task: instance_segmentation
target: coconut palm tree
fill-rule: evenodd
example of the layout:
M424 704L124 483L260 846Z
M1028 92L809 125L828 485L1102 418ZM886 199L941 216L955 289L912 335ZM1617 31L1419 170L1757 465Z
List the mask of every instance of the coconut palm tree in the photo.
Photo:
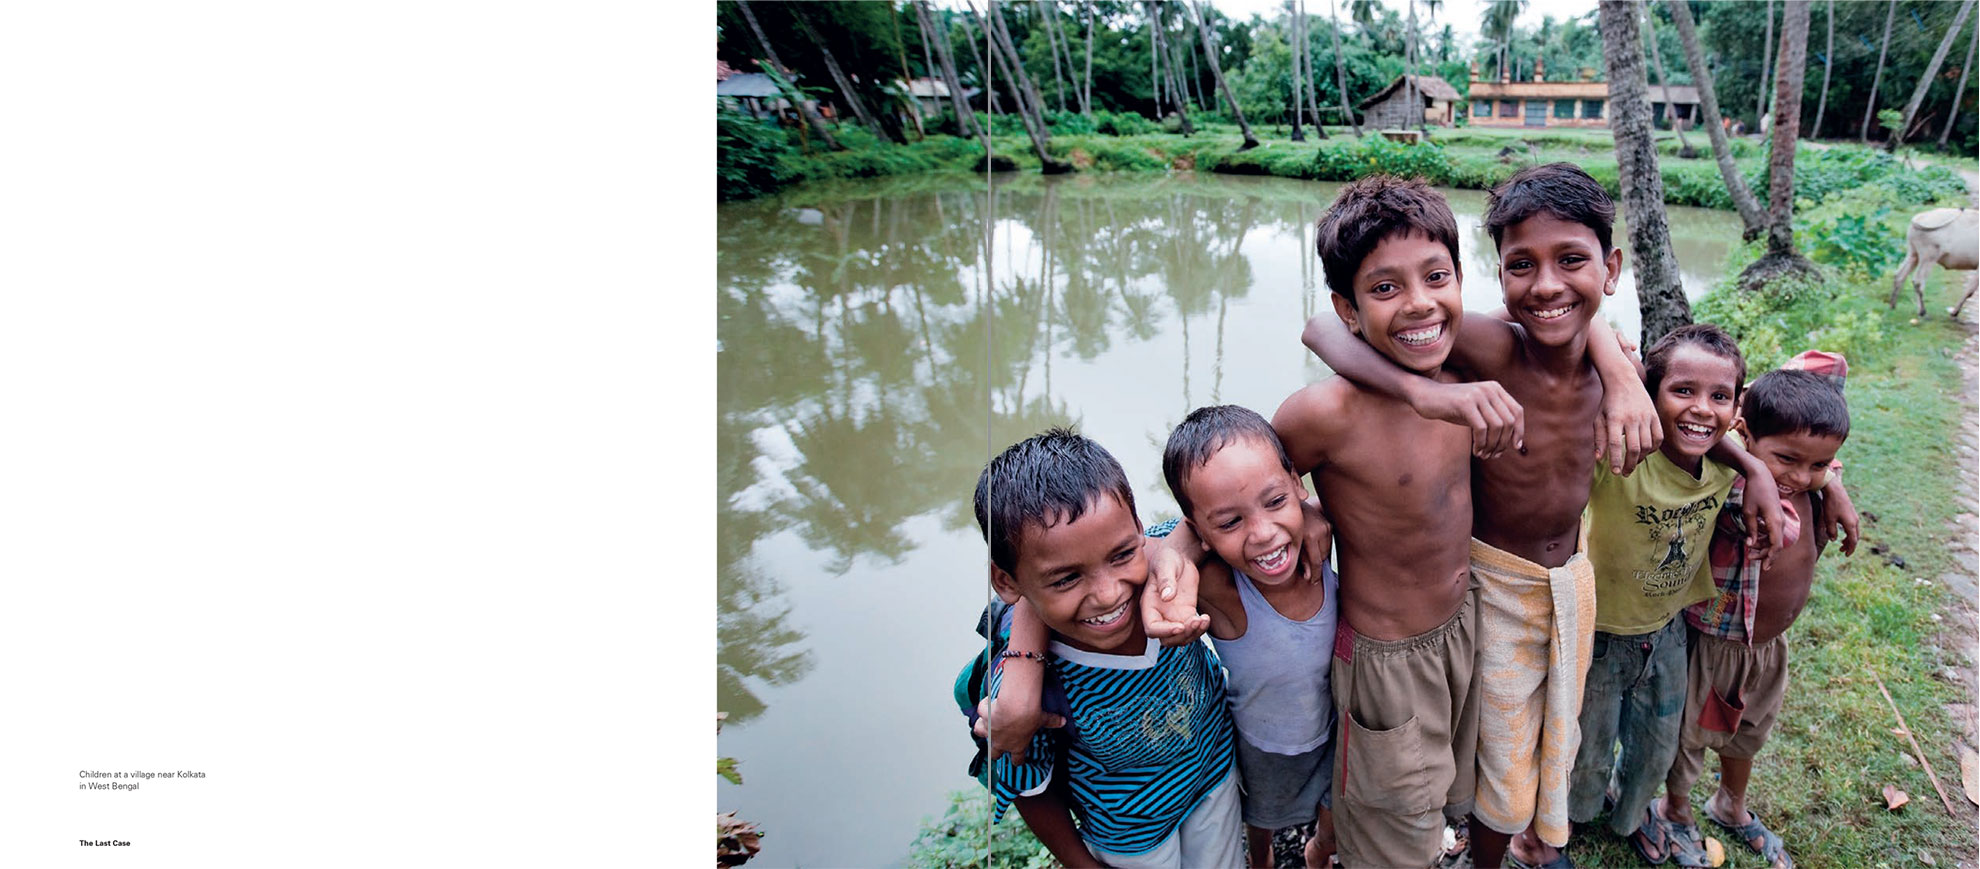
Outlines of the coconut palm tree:
M1760 127L1766 112L1767 86L1769 69L1773 64L1772 54L1773 48L1773 29L1772 0L1763 0L1763 7L1766 23L1765 35L1763 39L1763 61L1761 70L1760 85L1756 90L1756 129Z
M1827 43L1824 54L1824 79L1822 92L1818 104L1818 110L1814 125L1803 132L1805 137L1812 140L1820 135L1820 130L1826 107L1826 101L1829 91L1834 53L1835 0L1828 0L1827 15Z
M1019 114L1041 163L1041 174L1058 174L1072 171L1071 165L1052 157L1047 148L1050 136L1042 117L1042 102L1023 66L994 0L989 0L984 18L984 30L990 35L992 61L1001 64L1011 91L1019 105ZM966 5L971 15L976 14L972 6Z
M1527 0L1492 0L1486 10L1482 23L1482 34L1498 48L1498 64L1496 70L1498 77L1506 78L1507 56L1510 41L1514 33L1516 19L1527 8Z
M1357 139L1362 136L1362 130L1351 109L1348 96L1344 57L1342 53L1339 32L1337 10L1334 0L1330 0L1330 28L1337 75L1337 86L1341 111Z
M1240 151L1258 147L1259 143L1248 124L1240 106L1230 89L1222 72L1217 45L1213 34L1202 11L1197 3L1186 3L1185 7L1189 12L1198 30L1206 60L1211 70L1216 87L1232 110L1233 115L1241 129L1243 140Z
M843 150L843 146L839 144L812 103L804 98L803 94L793 86L785 96L797 109L815 134L832 150ZM737 6L763 49L766 57L777 73L772 80L788 80L792 69L782 63L747 3L739 0Z
M1094 25L1092 0L1086 0L1083 4L1086 15L1085 51L1085 75L1081 93L1082 113L1091 118L1091 98L1093 41Z
M1966 62L1962 67L1959 82L1954 91L1954 98L1946 124L1937 143L1942 149L1946 145L1950 131L1956 122L1960 104L1963 98L1969 73L1976 60L1980 58L1980 31L1976 31L1976 38L1969 41L1969 54Z
M1302 128L1306 104L1302 101L1301 79L1304 68L1301 55L1302 44L1299 34L1299 24L1293 2L1288 1L1285 5L1286 23L1285 29L1292 49L1291 54L1292 125L1290 140L1296 142L1305 142L1305 137Z
M1816 275L1818 270L1794 247L1792 224L1795 150L1800 118L1811 0L1783 0L1782 28L1774 97L1775 110L1769 162L1769 204L1766 253L1741 272L1740 285L1747 289L1756 289L1780 277Z
M1695 152L1686 139L1684 133L1684 125L1675 117L1671 101L1671 86L1663 65L1655 27L1654 7L1646 5L1644 9L1644 29L1651 48L1651 55L1664 98L1665 116L1676 132L1680 142L1679 157L1687 159L1694 157Z
M1600 0L1598 8L1604 60L1609 83L1610 117L1621 184L1623 212L1628 228L1639 299L1644 347L1671 331L1692 321L1673 253L1663 201L1663 187L1651 128L1641 35L1638 27L1637 4L1628 0Z
M1860 143L1867 144L1869 127L1876 110L1878 101L1878 91L1887 53L1896 6L1895 0L1887 0L1887 19L1875 73L1867 102L1866 109L1859 135Z
M1705 61L1687 0L1666 0L1683 47L1687 64L1699 93L1701 108L1700 123L1706 130L1722 178L1742 220L1745 239L1749 241L1759 237L1765 226L1765 216L1758 202L1746 184L1734 160L1725 130L1721 125L1721 114L1710 69Z
M1899 125L1886 142L1886 150L1892 150L1906 138L1916 114L1952 45L1961 33L1974 5L1974 0L1966 0L1960 7L1954 21L1941 40L1906 105Z
M1188 95L1180 88L1175 66L1172 58L1165 73L1172 102L1181 123L1181 131L1184 136L1193 135L1194 129L1189 119L1187 107ZM1163 55L1167 50L1162 35L1163 29L1160 6L1155 0L1144 0L1144 4L1150 24L1152 44L1156 55Z
M856 117L882 142L894 142L894 138L867 107L854 88L851 80L841 68L825 40L821 39L806 19L806 15L799 12L797 6L790 6L791 17L796 21L800 29L819 52L830 76Z
M973 137L979 134L975 116L963 91L953 58L949 50L949 40L946 33L938 28L934 14L930 12L927 0L918 0L914 5L918 26L923 30L926 40L932 44L937 64L955 109L959 130L963 135ZM988 132L984 130L986 148Z

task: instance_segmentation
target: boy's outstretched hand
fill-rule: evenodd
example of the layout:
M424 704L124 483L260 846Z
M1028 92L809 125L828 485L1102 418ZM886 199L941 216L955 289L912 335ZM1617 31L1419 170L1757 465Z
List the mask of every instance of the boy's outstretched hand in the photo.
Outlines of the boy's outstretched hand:
M1158 640L1165 647L1178 647L1197 640L1209 629L1210 616L1198 613L1197 602L1199 579L1195 555L1202 547L1183 522L1168 537L1143 540L1144 554L1148 561L1148 576L1139 601L1145 634Z
M1749 553L1760 556L1763 570L1769 568L1773 556L1788 543L1785 536L1786 520L1780 497L1774 496L1777 486L1770 472L1756 461L1755 466L1747 470L1742 510L1748 533L1746 547Z
M1606 454L1612 473L1621 476L1628 475L1641 460L1659 447L1663 437L1662 427L1654 404L1646 392L1640 389L1604 390L1603 406L1596 423L1595 452L1598 460Z
M1423 380L1411 384L1405 400L1420 417L1463 425L1471 430L1473 455L1481 459L1495 458L1509 449L1524 450L1524 408L1496 381L1450 383Z

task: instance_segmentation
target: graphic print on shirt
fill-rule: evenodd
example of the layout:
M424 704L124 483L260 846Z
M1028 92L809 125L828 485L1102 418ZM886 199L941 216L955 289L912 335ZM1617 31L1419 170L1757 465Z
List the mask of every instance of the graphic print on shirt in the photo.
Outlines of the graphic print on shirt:
M1635 507L1634 519L1648 539L1664 545L1662 561L1648 569L1636 569L1631 572L1632 579L1641 585L1643 595L1650 599L1670 597L1679 593L1689 586L1700 560L1694 557L1709 540L1711 524L1721 500L1717 496L1708 495L1681 507L1661 510L1653 506L1640 504Z
M1087 711L1085 717L1090 722L1087 749L1104 769L1120 769L1162 763L1168 758L1185 754L1194 734L1192 723L1199 713L1202 690L1186 673L1176 672L1171 676L1173 691L1141 693L1123 698L1123 702Z

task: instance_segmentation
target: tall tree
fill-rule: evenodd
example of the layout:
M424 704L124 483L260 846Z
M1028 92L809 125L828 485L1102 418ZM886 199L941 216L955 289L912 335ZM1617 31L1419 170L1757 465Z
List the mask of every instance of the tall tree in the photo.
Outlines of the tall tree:
M1651 48L1651 54L1661 92L1664 98L1665 116L1676 132L1680 142L1679 157L1687 159L1694 157L1696 153L1684 135L1684 126L1675 116L1671 96L1671 84L1661 60L1661 54L1656 33L1654 7L1646 4L1644 8L1644 29Z
M1829 90L1834 58L1835 0L1828 0L1827 11L1827 42L1824 54L1824 77L1822 93L1818 102L1818 110L1814 125L1806 131L1806 137L1812 140L1820 135Z
M1258 147L1259 143L1248 124L1241 107L1228 85L1222 72L1217 44L1203 11L1197 3L1185 3L1186 7L1190 13L1199 33L1205 58L1213 76L1217 90L1222 94L1241 130L1243 141L1240 151Z
M1938 140L1939 147L1944 148L1958 115L1960 106L1964 97L1968 75L1976 60L1980 60L1980 28L1976 28L1975 38L1969 41L1969 54L1966 62L1962 67L1958 84L1953 93L1953 100L1945 126Z
M1762 0L1766 23L1766 29L1763 41L1764 50L1761 70L1760 85L1756 90L1756 129L1760 128L1766 113L1767 85L1770 68L1773 64L1772 52L1773 48L1773 31L1772 0Z
M1794 247L1792 224L1795 152L1798 133L1810 14L1810 0L1784 0L1774 99L1775 109L1769 164L1769 207L1767 233L1767 252L1742 272L1739 284L1748 289L1756 289L1780 277L1818 275L1817 269Z
M1179 117L1182 135L1189 136L1193 134L1194 128L1190 121L1186 104L1189 97L1181 88L1171 54L1171 62L1167 64L1167 76L1173 105ZM1167 54L1166 41L1162 37L1163 26L1160 5L1154 0L1144 0L1151 28L1151 35L1157 54Z
M1411 107L1403 125L1404 129L1422 126L1423 116L1421 101L1417 96L1415 64L1417 32L1416 15L1416 0L1407 0L1407 28L1406 32L1404 88L1405 104Z
M1045 0L1032 6L1041 16L1048 43L1048 52L1051 56L1058 109L1061 114L1067 112L1064 78L1064 74L1061 68L1057 31L1054 20L1057 16L1055 0Z
M1963 31L1964 25L1973 8L1975 0L1965 0L1961 5L1953 23L1947 30L1937 47L1905 106L1900 124L1886 142L1886 150L1892 150L1906 138L1911 129L1914 118L1953 43Z
M1330 27L1337 77L1337 86L1342 113L1357 139L1362 137L1361 127L1353 114L1348 94L1345 62L1341 47L1338 23L1337 8L1334 0L1330 0Z
M1622 191L1622 205L1628 229L1641 314L1643 346L1648 346L1670 331L1692 321L1673 252L1663 200L1663 188L1651 127L1641 36L1637 24L1636 4L1627 0L1600 0L1598 10L1604 60L1609 84L1610 114Z
M1721 123L1722 118L1710 69L1705 60L1690 12L1687 0L1666 0L1679 36L1694 84L1698 88L1701 105L1701 124L1706 130L1722 178L1742 220L1745 240L1757 239L1765 229L1765 215L1757 200L1744 181L1731 152L1727 134Z
M984 18L984 29L989 34L993 59L1002 64L1015 99L1019 104L1020 116L1040 160L1042 174L1058 174L1073 171L1070 165L1051 156L1047 148L1049 137L1042 115L1041 100L1023 66L994 0L989 0Z
M1486 10L1482 23L1482 32L1497 48L1498 64L1494 74L1498 78L1505 78L1508 60L1509 44L1514 35L1516 18L1527 8L1527 0L1492 0Z
M957 118L959 130L966 136L978 136L979 130L974 113L965 95L950 51L948 35L937 27L935 15L930 12L928 0L918 0L914 4L918 23L935 49L936 60L951 98ZM982 131L987 147L987 129Z
M1877 107L1879 88L1890 41L1891 29L1896 9L1896 0L1887 0L1887 18L1875 73L1859 135L1859 142L1867 145L1869 128Z
M798 110L815 135L831 150L843 150L843 146L839 144L812 103L793 87L785 96ZM775 77L790 81L794 71L781 62L770 42L745 0L738 0L737 5L769 61L779 74Z
M970 49L972 57L976 64L977 80L984 85L983 90L988 110L993 117L1001 110L995 88L990 86L993 82L992 69L977 46L978 41L971 25L974 14L973 7L967 15L961 15L956 19L963 29L964 42ZM990 133L989 124L985 123L986 135Z
M913 77L906 60L906 43L900 32L900 12L898 8L889 5L888 12L893 28L894 43L901 70L901 79L900 83L907 113L915 129L917 141L926 139L926 133L922 120L921 106L918 99L914 94L912 85ZM928 78L932 79L933 71L931 66L925 69ZM927 44L924 38L923 47L926 52Z
M1081 101L1083 114L1091 118L1091 98L1094 23L1092 0L1086 0L1083 4L1086 13L1085 54L1085 77L1082 84Z
M854 88L852 82L840 67L826 42L819 37L797 5L791 5L790 9L791 15L805 35L818 50L830 76L856 117L882 142L892 142L897 141L867 107Z
M1324 139L1328 138L1319 108L1318 93L1319 84L1313 65L1312 37L1310 31L1310 21L1306 16L1304 0L1297 0L1297 17L1302 47L1302 54L1305 64L1303 73L1309 114L1312 119L1317 138Z
M1291 83L1293 108L1291 116L1292 126L1290 137L1293 142L1304 142L1305 138L1302 128L1305 105L1302 101L1301 84L1301 73L1303 69L1301 54L1302 47L1299 36L1299 24L1293 2L1287 2L1286 7L1286 28L1292 47L1291 61L1292 65Z

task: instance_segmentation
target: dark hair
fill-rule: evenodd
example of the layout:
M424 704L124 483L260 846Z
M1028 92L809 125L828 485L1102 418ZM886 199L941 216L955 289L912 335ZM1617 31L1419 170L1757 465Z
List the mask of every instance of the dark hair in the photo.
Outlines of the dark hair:
M1186 493L1186 482L1192 472L1206 463L1219 450L1240 438L1253 438L1270 446L1284 469L1296 478L1297 473L1270 423L1253 411L1237 405L1204 406L1192 412L1173 430L1166 443L1162 463L1165 479L1185 515L1193 512L1192 502Z
M1755 439L1782 433L1808 432L1823 437L1847 438L1849 429L1849 413L1843 394L1829 378L1808 371L1776 370L1762 375L1751 384L1744 397L1742 412L1747 432Z
M1446 200L1421 180L1376 174L1356 181L1343 188L1328 210L1316 223L1315 247L1329 288L1359 308L1353 289L1353 276L1366 256L1387 237L1419 234L1446 246L1455 268L1459 261L1456 222Z
M1489 192L1485 224L1496 246L1500 245L1505 229L1543 212L1565 221L1579 223L1589 228L1597 238L1604 256L1612 250L1612 231L1615 215L1614 202L1603 187L1581 168L1566 162L1556 162L1525 168Z
M1738 396L1746 375L1746 364L1737 344L1729 335L1715 325L1708 323L1693 323L1673 330L1655 343L1644 356L1646 390L1654 397L1666 372L1669 358L1679 346L1688 344L1697 346L1735 363L1734 396Z
M980 476L974 494L974 515L991 548L992 562L1007 572L1015 572L1020 536L1026 524L1044 526L1063 514L1065 523L1078 520L1092 501L1104 496L1116 497L1133 515L1135 504L1131 488L1121 467L1107 451L1089 439L1062 427L1051 429L1013 445L988 463Z

